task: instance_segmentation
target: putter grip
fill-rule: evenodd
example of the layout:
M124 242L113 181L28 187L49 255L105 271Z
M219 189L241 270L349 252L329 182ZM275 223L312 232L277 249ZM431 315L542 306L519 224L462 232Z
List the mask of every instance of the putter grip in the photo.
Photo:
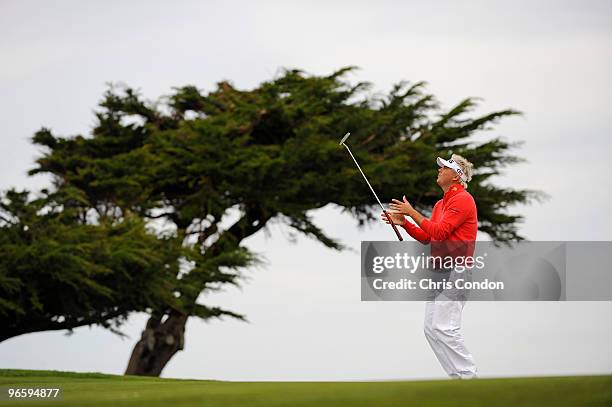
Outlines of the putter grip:
M403 239L395 224L394 224L387 211L385 209L384 211L385 215L391 226L392 226L395 233L399 241L403 241Z

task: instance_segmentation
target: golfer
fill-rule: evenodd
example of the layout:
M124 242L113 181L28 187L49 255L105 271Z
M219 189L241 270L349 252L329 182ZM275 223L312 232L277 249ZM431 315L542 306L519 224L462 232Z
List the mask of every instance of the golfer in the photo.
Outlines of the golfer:
M467 243L464 255L472 256L477 232L477 209L473 197L466 191L468 184L472 177L473 164L461 156L453 154L450 161L437 157L438 170L437 183L444 192L443 198L436 203L429 220L415 210L404 196L402 201L394 199L390 205L392 222L401 225L411 237L425 244L439 242ZM434 298L426 302L424 328L426 338L443 368L450 377L463 379L477 377L477 370L471 354L465 346L461 328L461 315L466 300L450 299L442 292ZM403 215L410 217L415 223L410 222ZM389 223L385 215L381 214L383 220Z

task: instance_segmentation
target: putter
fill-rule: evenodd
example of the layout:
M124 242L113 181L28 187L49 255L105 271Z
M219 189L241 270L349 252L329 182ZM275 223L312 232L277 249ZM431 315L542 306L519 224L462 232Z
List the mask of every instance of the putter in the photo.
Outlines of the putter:
M403 239L395 224L392 221L388 213L382 204L370 183L356 160L347 144L344 143L348 138L350 136L350 132L347 132L338 145L343 145L347 150L365 180L371 191L375 197L382 210L393 229L399 241L403 241Z

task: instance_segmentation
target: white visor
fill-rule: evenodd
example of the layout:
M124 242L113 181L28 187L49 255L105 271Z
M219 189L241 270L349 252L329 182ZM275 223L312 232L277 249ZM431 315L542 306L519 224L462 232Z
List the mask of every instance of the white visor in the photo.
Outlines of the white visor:
M441 157L437 157L437 164L441 167L447 167L453 169L459 176L462 181L467 182L467 177L464 172L461 168L460 165L453 160L452 159L448 160L442 159Z

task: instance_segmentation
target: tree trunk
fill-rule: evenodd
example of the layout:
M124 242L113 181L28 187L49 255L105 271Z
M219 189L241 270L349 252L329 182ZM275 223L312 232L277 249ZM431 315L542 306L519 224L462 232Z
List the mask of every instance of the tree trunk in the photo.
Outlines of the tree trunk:
M184 340L185 326L188 316L174 312L171 312L167 319L161 323L161 317L151 316L149 319L140 339L135 346L133 350L127 367L125 373L126 375L159 376L166 365L169 361L176 353L184 348Z
M172 310L167 319L162 322L160 316L154 315L150 317L140 339L135 346L133 350L125 372L126 375L159 376L168 362L176 353L184 348L184 337L185 327L188 316ZM222 234L214 244L206 250L205 255L210 258L217 256L230 244L236 247L245 238L255 233L266 225L267 221L272 218L273 214L263 213L260 207L251 209L238 221ZM185 303L196 303L197 294L195 298L185 299ZM206 281L201 283L201 291L206 287Z

